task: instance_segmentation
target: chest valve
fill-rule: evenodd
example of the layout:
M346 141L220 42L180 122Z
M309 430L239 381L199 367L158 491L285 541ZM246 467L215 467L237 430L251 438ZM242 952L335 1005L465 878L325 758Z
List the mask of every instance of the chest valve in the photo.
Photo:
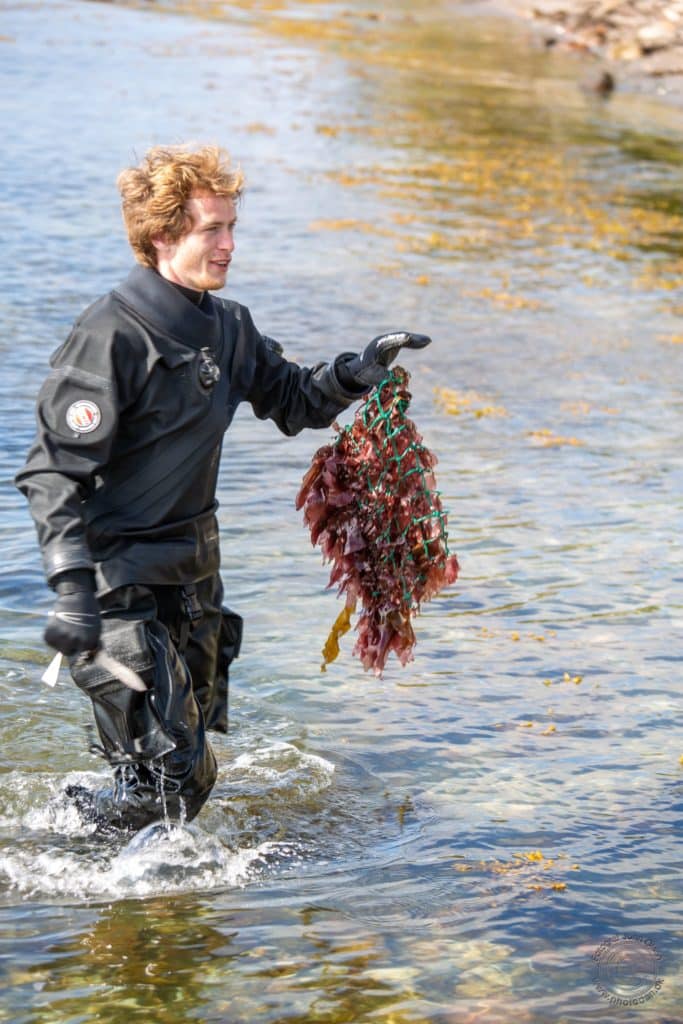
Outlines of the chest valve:
M200 350L200 357L198 371L200 383L206 390L210 390L220 380L221 372L213 357L210 349L205 347Z

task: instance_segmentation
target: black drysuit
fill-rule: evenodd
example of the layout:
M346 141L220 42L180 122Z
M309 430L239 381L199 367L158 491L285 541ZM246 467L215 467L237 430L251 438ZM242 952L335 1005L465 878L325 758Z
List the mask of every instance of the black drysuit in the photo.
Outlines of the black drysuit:
M144 695L128 689L92 661L72 660L71 675L92 700L103 752L117 770L117 785L107 804L107 814L118 823L138 827L165 814L193 818L215 782L216 763L204 730L227 731L228 666L239 651L242 620L223 606L215 493L223 436L240 402L248 400L258 418L272 418L283 433L293 435L305 427L325 427L359 395L341 384L333 362L305 369L284 359L279 345L258 333L246 307L205 294L197 305L154 270L137 266L121 285L88 308L51 360L52 371L41 389L37 405L38 436L15 482L28 499L37 530L48 583L66 571L94 569L103 624L103 647L145 678L149 690ZM354 354L345 352L336 362L344 364Z

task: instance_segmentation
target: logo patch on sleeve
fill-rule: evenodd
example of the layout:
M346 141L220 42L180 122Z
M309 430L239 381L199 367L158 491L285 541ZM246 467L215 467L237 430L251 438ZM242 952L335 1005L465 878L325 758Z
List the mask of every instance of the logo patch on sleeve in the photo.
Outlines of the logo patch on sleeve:
M66 413L66 422L68 427L77 434L83 434L92 432L98 427L101 421L101 411L97 404L89 400L80 400L71 404Z

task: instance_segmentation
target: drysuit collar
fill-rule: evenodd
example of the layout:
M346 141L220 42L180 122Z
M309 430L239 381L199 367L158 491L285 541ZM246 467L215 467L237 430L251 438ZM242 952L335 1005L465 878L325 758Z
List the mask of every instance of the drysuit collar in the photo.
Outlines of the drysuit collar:
M185 344L197 349L206 347L217 348L221 340L221 320L218 314L219 304L205 291L199 304L194 304L172 283L163 277L154 269L138 265L133 269L125 280L115 289L115 293L128 305L159 329Z
M204 290L199 291L195 289L173 282L171 282L176 289L179 292L196 306L200 306L204 298L205 292Z

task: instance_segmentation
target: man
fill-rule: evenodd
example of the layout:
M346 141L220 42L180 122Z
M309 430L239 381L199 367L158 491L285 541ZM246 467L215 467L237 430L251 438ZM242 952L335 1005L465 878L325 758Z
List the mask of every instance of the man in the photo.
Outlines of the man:
M241 619L223 606L215 493L223 435L241 401L249 401L257 417L271 419L288 436L306 427L324 427L386 375L386 368L402 346L423 347L430 339L404 332L378 337L359 355L344 353L331 362L304 369L284 359L280 345L258 332L246 307L209 294L224 287L234 248L233 232L244 179L219 148L155 147L138 166L122 172L118 180L127 234L138 264L120 285L86 309L51 360L52 371L37 398L38 435L16 482L29 501L38 533L47 579L58 595L45 632L46 642L70 658L72 677L91 699L103 754L114 769L114 787L95 794L79 786L66 790L85 815L115 827L137 828L165 816L191 820L207 798L216 779L216 761L205 731L227 732L228 669L241 643ZM129 688L93 657L100 648L143 678L144 693Z

